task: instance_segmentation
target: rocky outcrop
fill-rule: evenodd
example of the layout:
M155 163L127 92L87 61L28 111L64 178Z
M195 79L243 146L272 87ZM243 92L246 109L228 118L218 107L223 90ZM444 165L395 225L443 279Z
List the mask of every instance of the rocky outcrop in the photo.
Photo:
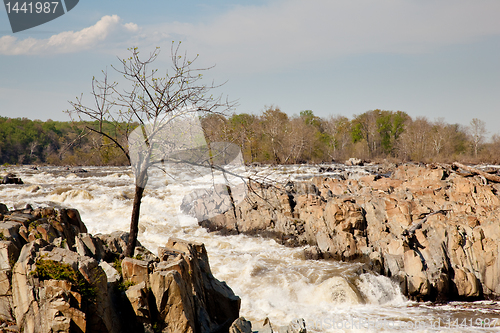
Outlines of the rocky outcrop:
M349 261L356 260L365 261L367 268L391 277L399 282L403 291L411 298L429 300L470 299L500 296L500 186L493 177L487 177L479 171L463 170L458 166L405 164L388 170L382 170L377 174L351 176L344 174L333 177L316 177L304 182L289 183L284 186L250 184L252 188L246 200L224 214L199 222L207 229L224 233L241 233L271 237L284 244L293 246L310 244L305 256L315 259L322 258L334 258ZM204 204L199 202L191 205L195 207Z
M0 183L1 184L24 184L24 183L21 178L12 173L9 173L3 177L1 182Z
M159 249L159 257L138 244L133 258L120 259L128 238L128 233L116 232L110 235L90 235L75 209L34 208L29 206L22 210L9 211L5 205L0 203L0 323L9 323L10 331L35 332L120 332L226 332L239 315L240 300L225 283L215 279L211 272L204 244L191 243L172 238L164 247Z
M106 275L95 259L88 257L83 257L72 251L57 247L42 240L37 240L24 246L18 260L13 269L12 288L13 292L13 307L17 325L22 328L24 332L70 332L77 327L77 331L106 332L118 332L117 327L118 318L113 318L113 314L108 293Z

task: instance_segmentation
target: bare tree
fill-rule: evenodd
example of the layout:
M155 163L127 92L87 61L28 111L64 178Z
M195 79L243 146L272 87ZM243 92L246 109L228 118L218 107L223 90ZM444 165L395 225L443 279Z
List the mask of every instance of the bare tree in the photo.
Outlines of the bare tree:
M404 160L408 160L421 161L430 156L430 149L431 145L430 140L431 140L430 135L432 128L426 117L418 117L414 120L407 120L406 129L402 134L397 147L399 157Z
M470 125L468 128L469 135L471 136L471 140L474 151L474 156L477 158L480 145L483 143L485 134L487 133L486 129L486 125L485 122L477 118L473 118L470 123Z
M68 111L73 119L74 115L81 120L93 120L92 125L88 124L87 129L107 139L120 149L132 165L135 175L135 193L131 217L129 240L124 256L132 257L136 245L141 202L148 179L148 170L150 166L159 165L167 159L178 160L180 151L194 148L189 144L181 147L178 140L174 142L178 145L174 148L171 141L162 143L169 147L160 149L158 154L158 142L171 139L163 135L165 128L171 129L175 128L175 119L188 115L186 119L194 119L198 113L222 113L232 108L234 104L221 96L212 95L212 90L221 86L204 83L203 72L211 68L196 68L192 66L198 57L190 58L180 52L180 44L171 44L171 68L166 71L164 75L159 75L158 69L151 69L152 65L159 55L159 47L145 57L140 57L138 47L130 48L130 57L120 60L120 67L111 67L130 84L126 89L118 89L119 84L111 80L103 70L103 80L92 79L92 92L93 102L91 106L84 105L82 96L71 103L73 109ZM127 144L128 137L132 138L132 155ZM195 141L199 133L191 134ZM179 135L185 132L177 131Z
M365 140L368 151L368 157L371 158L375 152L377 148L378 135L377 126L377 119L380 113L380 110L372 110L356 116L354 118L352 121L353 139L354 142Z
M332 159L336 159L345 158L349 154L348 149L349 145L352 143L351 128L351 123L347 117L339 115L335 116L330 116L326 121L326 131L329 136L330 134L331 140L330 156Z
M274 160L276 163L280 163L284 161L283 150L283 140L288 134L288 124L289 122L288 115L280 110L278 107L270 107L264 111L262 118L263 128L263 134L269 138Z
M34 153L36 149L39 145L38 141L34 140L36 141L32 141L29 145L30 152L30 156L29 157L31 163L31 161L33 156L33 152Z

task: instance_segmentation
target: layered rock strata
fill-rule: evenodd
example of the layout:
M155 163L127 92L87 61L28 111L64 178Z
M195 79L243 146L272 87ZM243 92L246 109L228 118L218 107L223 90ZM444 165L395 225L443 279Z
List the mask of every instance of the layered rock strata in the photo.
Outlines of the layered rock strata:
M160 248L158 257L141 246L137 246L134 258L119 259L126 246L127 233L117 232L110 235L90 235L75 209L33 208L29 206L25 209L10 211L5 205L0 204L0 322L5 330L15 332L120 332L174 332L178 333L199 332L226 332L239 315L240 300L225 283L218 280L212 275L204 245L171 238L165 246Z
M240 233L271 237L283 244L291 246L312 245L306 249L306 256L313 259L332 258L347 261L364 261L367 268L397 280L405 294L412 298L420 300L440 300L494 298L500 297L500 185L494 181L498 178L487 176L484 172L465 170L452 166L404 164L392 169L388 178L386 169L380 173L354 177L343 175L332 177L315 177L308 181L289 183L284 186L251 184L248 199L222 215L200 221L201 225L212 231L234 234ZM208 203L200 199L189 207L202 207ZM197 215L196 210L191 210L190 214Z

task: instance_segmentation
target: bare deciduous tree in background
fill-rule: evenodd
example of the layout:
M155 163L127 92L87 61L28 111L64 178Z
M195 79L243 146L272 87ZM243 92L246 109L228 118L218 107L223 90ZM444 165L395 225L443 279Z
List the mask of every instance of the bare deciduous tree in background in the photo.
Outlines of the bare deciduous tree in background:
M470 125L468 128L469 135L471 136L471 142L473 147L474 153L474 157L477 158L479 149L484 140L484 136L485 136L487 132L486 129L486 123L483 121L477 118L473 118L470 123Z
M119 89L119 83L110 80L107 73L103 71L103 80L92 79L92 92L93 102L91 106L84 105L82 96L71 103L73 109L68 111L72 117L94 121L92 126L87 126L88 130L96 133L102 136L101 149L106 141L120 149L131 163L131 158L127 144L127 139L134 129L141 125L146 150L137 155L138 161L134 168L136 179L134 200L131 216L130 231L128 244L124 255L128 257L133 255L137 240L139 218L141 202L147 181L147 166L154 164L149 161L154 153L153 141L148 139L174 117L173 113L180 110L187 112L206 113L222 113L232 108L234 104L221 96L212 96L212 91L220 86L213 83L205 84L203 77L203 72L211 68L195 68L193 65L198 56L191 59L185 54L180 54L180 44L173 43L171 49L171 68L161 76L158 69L150 68L159 55L159 47L143 58L139 56L138 48L130 48L130 57L120 60L120 68L113 67L114 70L128 81L129 85L126 89ZM147 160L147 164L139 164Z
M287 114L283 112L277 107L270 107L264 111L263 116L263 133L268 139L271 147L272 153L272 160L277 163L281 163L284 159L283 144L283 138L287 135L289 118Z

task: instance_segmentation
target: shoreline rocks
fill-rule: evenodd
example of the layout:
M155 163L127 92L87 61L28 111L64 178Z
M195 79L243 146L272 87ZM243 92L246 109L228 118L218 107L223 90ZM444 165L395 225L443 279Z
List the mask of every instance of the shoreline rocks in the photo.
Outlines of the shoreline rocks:
M9 173L3 177L1 182L0 183L1 184L24 184L24 183L21 178L12 173Z
M224 234L236 234L240 233L274 238L280 243L290 246L311 245L304 254L311 259L330 258L347 261L364 261L366 268L394 279L399 283L403 292L412 299L437 301L458 300L471 300L500 297L500 186L493 177L485 177L484 173L471 170L465 172L456 166L403 164L392 169L388 178L386 169L378 174L356 177L345 175L338 177L315 177L308 181L290 182L284 186L249 184L253 187L246 200L223 214L199 222L204 228ZM200 201L191 205L203 209L204 202Z
M232 324L239 316L240 300L226 284L216 279L211 272L205 245L171 238L167 244L159 249L159 257L138 244L133 258L118 259L127 245L128 233L116 232L109 235L89 235L76 209L35 208L28 206L24 209L10 211L5 205L0 204L0 323L5 330L15 332L99 332L106 333L147 332L192 333L203 332L227 332Z

